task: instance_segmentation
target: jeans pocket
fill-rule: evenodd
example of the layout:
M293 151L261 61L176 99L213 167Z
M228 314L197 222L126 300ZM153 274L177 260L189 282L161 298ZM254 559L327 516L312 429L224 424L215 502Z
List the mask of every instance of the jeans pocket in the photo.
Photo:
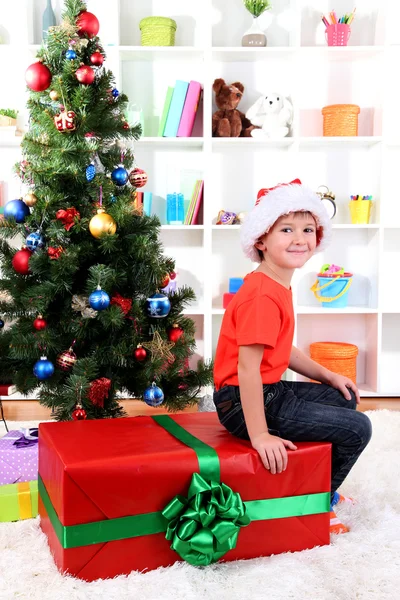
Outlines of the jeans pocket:
M247 439L248 439L246 426L237 386L226 386L214 394L214 401L220 423L233 435Z

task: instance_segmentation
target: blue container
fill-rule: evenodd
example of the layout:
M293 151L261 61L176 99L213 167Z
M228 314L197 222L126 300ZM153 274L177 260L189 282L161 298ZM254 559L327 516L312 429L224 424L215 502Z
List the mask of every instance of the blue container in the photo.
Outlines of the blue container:
M339 277L318 275L318 282L311 288L314 292L315 297L320 301L323 307L328 308L345 308L348 304L348 291L352 281L352 273L344 273L344 275Z
M243 284L244 282L243 278L230 278L229 281L229 293L236 293L240 288Z
M175 193L171 194L167 194L167 223L173 225L180 224L184 224L184 198L183 194L179 193L180 194Z

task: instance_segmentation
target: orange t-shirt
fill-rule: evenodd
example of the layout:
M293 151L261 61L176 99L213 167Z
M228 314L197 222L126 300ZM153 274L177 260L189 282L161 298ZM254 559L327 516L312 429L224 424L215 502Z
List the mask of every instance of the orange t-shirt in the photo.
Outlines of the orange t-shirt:
M254 271L246 276L243 284L229 304L224 314L217 347L214 365L214 383L217 391L225 385L239 385L238 376L238 364L239 346L257 344L264 344L264 350L260 370L263 384L279 382L289 364L294 332L294 318L292 298L292 290L286 288L260 271Z

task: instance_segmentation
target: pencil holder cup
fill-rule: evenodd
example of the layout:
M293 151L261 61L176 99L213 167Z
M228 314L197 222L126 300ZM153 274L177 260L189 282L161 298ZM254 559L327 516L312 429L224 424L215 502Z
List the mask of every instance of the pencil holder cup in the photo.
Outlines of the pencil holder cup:
M351 30L348 24L341 23L337 24L332 24L326 27L325 32L328 46L347 46L348 41L350 36Z
M372 201L368 200L355 200L350 202L349 203L350 215L352 224L368 224L369 222L372 205Z

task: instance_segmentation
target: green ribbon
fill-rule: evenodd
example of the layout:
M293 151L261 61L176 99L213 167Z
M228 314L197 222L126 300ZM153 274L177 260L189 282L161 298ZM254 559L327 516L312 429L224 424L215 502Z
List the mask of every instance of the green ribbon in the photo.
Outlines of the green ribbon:
M300 516L330 512L330 492L289 497L243 502L239 494L223 483L219 483L220 473L219 459L215 450L192 435L166 415L152 417L160 425L182 442L195 450L198 459L200 473L194 473L189 488L187 498L180 495L175 496L162 511L71 526L63 526L60 521L41 478L38 479L39 493L55 532L63 548L71 548L165 532L167 540L172 541L171 548L192 565L207 565L218 560L236 546L240 528L249 524L253 521Z

